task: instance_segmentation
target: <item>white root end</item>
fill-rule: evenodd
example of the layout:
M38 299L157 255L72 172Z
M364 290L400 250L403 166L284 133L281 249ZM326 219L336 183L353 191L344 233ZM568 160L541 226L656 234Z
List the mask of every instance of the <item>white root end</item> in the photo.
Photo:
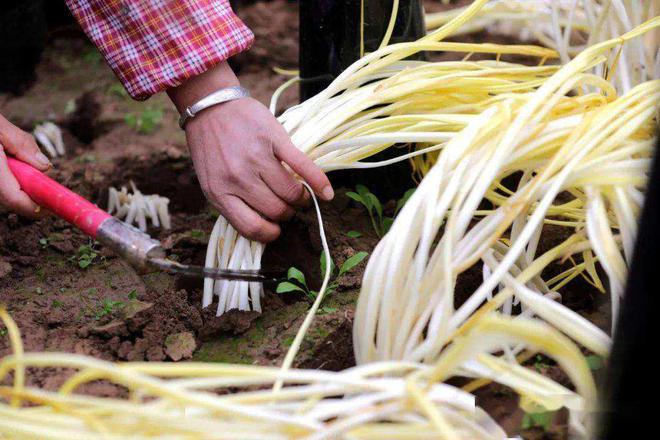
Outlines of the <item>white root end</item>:
M62 136L62 131L57 125L51 122L44 122L44 123L37 125L33 131L33 134L39 144L51 158L60 157L65 155L65 148Z
M115 187L110 187L108 191L108 201L107 212L130 224L136 223L141 231L146 232L147 228L147 222L149 219L154 227L161 227L165 229L171 229L171 219L168 208L169 204L169 199L158 195L143 195L131 181L132 192L130 193L124 185L119 192Z

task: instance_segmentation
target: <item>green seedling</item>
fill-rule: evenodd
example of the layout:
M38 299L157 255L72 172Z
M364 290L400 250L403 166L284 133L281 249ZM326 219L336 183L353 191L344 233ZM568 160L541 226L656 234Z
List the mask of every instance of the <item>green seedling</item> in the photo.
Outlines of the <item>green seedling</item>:
M107 90L107 94L117 96L121 98L128 98L129 96L127 92L123 86L119 83L113 83L113 84L109 86Z
M128 298L130 300L136 300L137 298L137 291L135 289L130 292L129 291Z
M87 244L79 247L78 249L77 256L71 257L69 260L77 262L78 266L83 269L85 269L94 263L98 256L98 252L94 249L94 245Z
M56 299L57 300L53 300L52 305L53 308L60 308L65 304L61 301Z
M413 194L415 192L416 188L409 188L397 202L394 215L396 216L405 205Z
M278 284L275 292L279 293L298 292L303 293L312 300L316 298L318 292L309 288L306 282L305 275L298 268L290 267L287 273L287 280ZM326 292L331 293L337 288L339 280L341 277L352 270L368 256L368 252L359 252L344 261L340 267L337 275L333 278L337 268L332 260L330 262L330 267L331 281L328 285ZM325 274L327 265L324 252L320 258L320 267L322 276ZM329 309L326 313L333 313Z
M163 111L160 109L152 107L148 107L140 113L130 113L126 115L125 122L132 128L139 133L144 134L150 134L160 125L163 115Z
M97 64L102 60L102 56L99 51L95 48L90 48L87 52L83 54L83 61L89 64Z
M283 281L279 283L276 289L276 293L302 292L311 297L311 292L307 286L305 275L298 269L294 267L290 267L287 272L287 281Z
M320 315L325 315L335 313L338 309L335 307L321 307L318 312L317 314Z
M539 372L542 372L551 366L546 362L546 360L540 355L536 355L534 362L534 366L535 370Z
M604 363L603 358L597 355L590 355L586 357L586 358L589 368L594 371L601 369L604 365Z
M119 309L123 307L125 303L121 301L115 301L108 298L104 298L101 302L98 308L94 311L94 316L97 321L104 317L112 314Z
M362 236L362 234L358 231L350 231L345 234L350 238L358 238Z
M197 239L202 239L206 236L205 235L204 231L196 229L194 229L189 232L191 237Z
M388 231L392 223L392 219L389 217L383 216L383 210L382 205L378 198L372 193L368 189L365 185L357 184L355 192L346 192L347 196L364 206L367 211L371 221L372 226L377 235L381 237Z
M358 184L355 192L351 191L346 193L350 198L364 206L368 213L371 221L372 226L378 237L384 236L389 230L396 216L401 209L413 193L415 189L410 189L405 192L401 199L398 200L393 217L383 215L383 205L375 195L364 185Z
M545 412L527 413L523 416L521 424L521 428L524 430L535 428L540 428L544 431L548 431L553 421L556 411L547 411Z

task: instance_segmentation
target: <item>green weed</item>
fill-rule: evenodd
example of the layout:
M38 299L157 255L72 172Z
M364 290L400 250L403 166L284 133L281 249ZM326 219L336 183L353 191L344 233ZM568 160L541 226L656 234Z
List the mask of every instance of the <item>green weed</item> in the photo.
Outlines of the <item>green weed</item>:
M304 294L312 300L316 298L318 292L309 288L306 281L305 276L298 268L290 267L287 273L287 280L279 283L276 289L277 293L299 292ZM335 277L336 267L332 259L330 262L330 268L331 280L328 285L326 290L327 294L331 293L337 288L339 280L341 277L352 270L368 256L368 252L358 252L344 261ZM327 265L325 257L325 253L322 253L320 259L320 267L322 276L325 274ZM326 313L331 313L336 310L330 311L327 307Z
M378 237L384 236L389 230L396 216L401 209L413 193L415 188L410 189L405 192L401 199L398 199L393 218L383 214L383 205L375 195L364 185L358 184L355 192L351 191L346 193L348 197L364 206L368 213L371 221L372 226ZM355 233L355 231L350 231L347 235L351 237L350 233Z
M125 116L125 123L139 133L144 134L150 134L160 125L163 116L163 112L160 108L148 107L146 109L138 113L130 113Z

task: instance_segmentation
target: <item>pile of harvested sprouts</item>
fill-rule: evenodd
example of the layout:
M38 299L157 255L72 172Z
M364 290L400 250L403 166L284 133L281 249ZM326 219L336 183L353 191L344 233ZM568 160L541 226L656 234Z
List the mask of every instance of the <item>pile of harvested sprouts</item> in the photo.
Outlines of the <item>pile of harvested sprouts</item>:
M168 208L170 200L157 194L149 195L144 195L138 190L133 182L130 182L131 192L129 192L126 186L122 186L120 191L111 186L108 191L108 201L107 212L129 224L136 224L141 231L146 232L147 228L147 220L151 220L153 226L167 229L171 229L171 219Z
M377 439L381 438L506 439L506 434L489 415L475 407L473 391L495 380L520 394L520 406L531 413L567 408L569 429L576 438L588 438L595 422L596 388L585 354L592 353L607 358L611 342L608 332L561 304L561 287L579 275L611 296L612 315L616 317L631 254L658 123L660 80L656 79L658 52L646 39L660 26L654 5L643 8L633 2L562 1L543 19L529 12L547 7L547 2L476 2L456 12L420 41L387 45L355 62L324 91L279 116L297 146L326 170L382 166L397 160L413 159L422 182L376 248L367 265L356 310L353 340L358 366L338 373L289 369L321 302L330 276L327 265L322 288L295 339L281 369L215 364L110 363L68 354L23 354L16 327L4 311L0 311L11 338L14 354L0 361L0 381L13 370L14 385L0 388L10 405L0 405L0 434L16 438L84 439L102 434L109 438ZM538 40L549 47L442 42L464 29L486 26L504 3L517 14L514 26L539 18L536 31L556 37ZM210 238L207 265L236 268L258 268L264 247L241 237L220 217ZM260 310L261 285L205 281L204 306L219 296L218 314L233 308ZM25 368L68 367L79 371L57 393L24 387ZM103 378L128 388L131 398L124 400L84 396L73 393L80 384ZM570 389L522 364L539 352L555 360L572 384ZM455 307L457 276L478 264L484 279L463 303ZM405 61L407 57L421 50L463 52L465 59L453 62ZM570 230L561 244L539 253L546 224ZM389 162L368 162L370 155L401 144L414 145ZM573 267L549 279L543 277L545 268L557 261L572 261ZM533 66L501 61L506 53L536 58ZM579 29L578 25L616 21L613 38L597 26ZM471 380L460 388L442 382L456 376ZM469 61L472 53L493 53L494 60ZM503 181L513 175L520 175L513 189ZM572 40L575 33L587 42L583 48ZM599 278L598 265L606 272L607 283ZM325 256L330 254L320 226ZM544 65L558 58L562 65Z

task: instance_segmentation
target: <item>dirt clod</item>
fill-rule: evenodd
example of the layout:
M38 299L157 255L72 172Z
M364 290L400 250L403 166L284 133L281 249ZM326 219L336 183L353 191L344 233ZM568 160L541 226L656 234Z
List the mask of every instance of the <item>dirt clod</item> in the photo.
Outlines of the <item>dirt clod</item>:
M184 359L190 359L196 347L195 339L192 333L188 332L181 332L168 336L165 341L165 354L174 361L178 361Z
M119 321L113 321L107 324L91 328L90 331L91 334L104 338L109 339L113 337L127 337L129 334L128 329L125 322Z
M10 263L4 261L0 261L0 278L2 278L10 274L12 270L12 267Z

